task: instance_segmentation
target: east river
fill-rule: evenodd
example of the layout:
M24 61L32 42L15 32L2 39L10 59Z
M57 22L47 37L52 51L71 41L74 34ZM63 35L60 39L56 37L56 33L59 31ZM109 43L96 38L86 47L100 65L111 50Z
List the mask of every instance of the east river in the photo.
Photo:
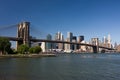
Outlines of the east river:
M50 57L32 58L0 58L0 80L120 80L120 54L113 53L96 54L92 54L92 53L90 54L60 54L56 56L58 57Z

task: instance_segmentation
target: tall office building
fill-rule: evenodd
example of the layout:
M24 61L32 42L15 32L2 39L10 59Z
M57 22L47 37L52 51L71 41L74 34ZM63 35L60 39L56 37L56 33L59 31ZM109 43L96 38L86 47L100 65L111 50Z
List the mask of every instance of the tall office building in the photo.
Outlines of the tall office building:
M67 34L67 38L69 38L70 42L72 42L73 34L72 32L68 32Z
M107 47L111 48L112 47L111 42L111 37L109 33L108 37L105 37L104 35L104 46Z
M78 38L78 42L80 42L84 40L84 36L79 36Z
M62 33L61 32L57 32L59 33L56 33L55 38L55 40L59 41L63 41L64 39L64 37ZM55 49L64 49L64 47L63 43L56 43L55 46L56 46Z
M72 44L72 50L76 50L77 49L77 45L76 44ZM77 38L78 37L74 36L73 35L72 42L77 42Z
M73 37L73 33L72 32L68 32L67 35L67 39L68 37L69 42L72 42ZM68 44L69 48L69 50L72 50L72 44Z
M111 37L109 33L107 40L108 46L110 49L111 47Z
M107 44L107 39L105 35L104 38L104 44Z
M81 43L83 40L84 42L84 36L82 35L80 36L78 36L78 41L76 42ZM77 49L81 49L81 45L77 45Z
M48 50L52 49L52 43L48 42L46 44L46 50ZM52 37L49 33L46 38L48 40L52 40Z
M108 38L108 43L111 44L111 37L109 33Z

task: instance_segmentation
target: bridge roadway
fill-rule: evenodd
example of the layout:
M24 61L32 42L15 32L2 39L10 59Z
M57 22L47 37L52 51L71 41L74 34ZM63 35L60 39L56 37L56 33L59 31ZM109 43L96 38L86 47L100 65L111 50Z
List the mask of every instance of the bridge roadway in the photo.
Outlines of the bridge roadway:
M41 39L37 39L31 38L30 41L33 42L44 42L57 43L70 44L75 44L88 46L92 47L96 47L97 45L90 44L82 43L75 42L61 41L51 40ZM23 39L22 38L10 37L4 36L0 36L0 37L7 38L12 41L22 41ZM102 48L110 50L115 50L115 49L102 46L98 46L98 48Z

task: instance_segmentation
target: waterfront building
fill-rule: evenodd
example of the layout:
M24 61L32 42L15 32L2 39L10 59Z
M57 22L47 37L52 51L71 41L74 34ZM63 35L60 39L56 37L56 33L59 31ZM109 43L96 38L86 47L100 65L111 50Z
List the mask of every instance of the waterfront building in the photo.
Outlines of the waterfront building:
M108 37L108 41L107 39L108 43L108 47L111 48L112 47L111 44L111 37L109 33Z
M67 39L68 37L71 43L73 38L73 33L72 32L68 32L67 35Z
M46 42L42 42L41 45L42 52L46 52Z
M105 35L104 38L104 44L107 44L107 39Z
M72 42L73 37L73 33L72 32L68 32L67 35L67 39L68 37L69 42ZM69 48L69 50L72 50L72 44L68 44Z
M55 40L58 41L64 41L64 37L62 33L61 32L57 32L55 36ZM55 43L54 45L54 49L59 49L63 50L64 48L64 44L62 43Z
M104 47L108 47L111 48L112 46L111 42L111 38L110 33L107 38L104 36L104 44L103 42L104 46Z
M31 44L31 47L37 46L41 46L41 42L35 42Z
M81 52L86 52L87 51L86 46L84 46L82 45L80 49L81 49ZM84 40L80 42L82 43L87 43L84 41Z
M80 36L78 36L78 38L77 42L80 43L83 41L84 41L84 36L82 35ZM77 45L77 48L78 50L82 48L81 47L80 45Z
M115 50L116 49L118 45L117 44L115 41L114 46Z
M54 43L54 47L52 48L57 49L58 49L58 43ZM58 38L58 32L57 34L56 32L54 40L55 39L57 42Z
M78 42L80 42L84 40L84 36L82 35L80 36L78 36Z
M52 43L47 42L46 45L46 49L48 52L51 48L52 50ZM46 38L48 40L52 40L52 37L49 33Z
M65 48L64 52L69 52L70 50L70 44L65 43L67 44L65 44ZM69 42L70 41L69 38L66 38L66 40L64 40Z
M77 45L76 44L72 44L72 50L76 50L77 49ZM73 35L72 42L77 42L77 38L78 37L74 36Z
M63 50L64 48L64 44L63 43L59 43L58 46L59 49ZM60 35L60 41L64 41L64 37L62 33Z

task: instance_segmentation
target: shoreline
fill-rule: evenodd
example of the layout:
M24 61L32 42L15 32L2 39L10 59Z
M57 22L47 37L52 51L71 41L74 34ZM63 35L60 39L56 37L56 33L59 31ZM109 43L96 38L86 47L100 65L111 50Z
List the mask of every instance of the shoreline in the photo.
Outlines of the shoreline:
M47 57L56 57L56 55L54 54L9 54L5 55L0 55L0 58L34 58Z

